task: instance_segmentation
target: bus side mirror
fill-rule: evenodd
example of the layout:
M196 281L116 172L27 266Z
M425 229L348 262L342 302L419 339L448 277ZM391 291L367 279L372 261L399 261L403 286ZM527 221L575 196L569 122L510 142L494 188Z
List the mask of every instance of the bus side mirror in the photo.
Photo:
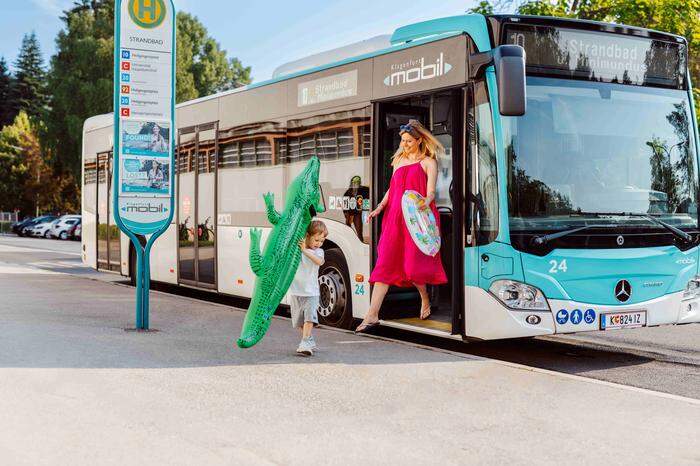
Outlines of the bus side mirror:
M500 114L504 116L521 116L525 114L526 110L525 61L525 51L521 46L515 45L502 45L493 50L493 58L497 83L499 107Z

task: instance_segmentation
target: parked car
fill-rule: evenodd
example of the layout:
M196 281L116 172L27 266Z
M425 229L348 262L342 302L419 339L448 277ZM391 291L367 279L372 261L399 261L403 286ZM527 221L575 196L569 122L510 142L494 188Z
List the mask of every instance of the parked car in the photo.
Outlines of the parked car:
M76 240L80 240L81 239L82 231L82 223L80 220L79 222L75 224L72 228L69 233L69 238Z
M55 217L51 218L53 219L43 221L36 224L29 230L29 236L49 238L50 233L52 226L59 220Z
M48 237L53 238L68 239L68 233L70 229L80 221L81 217L80 215L64 215L59 218L54 222L53 222L48 234Z
M33 219L27 223L18 230L18 236L31 236L30 230L36 225L42 222L55 220L56 216L52 215L46 215L38 217Z
M33 216L28 216L20 220L16 221L18 222L13 222L11 225L11 231L16 234L20 235L20 230L35 218Z

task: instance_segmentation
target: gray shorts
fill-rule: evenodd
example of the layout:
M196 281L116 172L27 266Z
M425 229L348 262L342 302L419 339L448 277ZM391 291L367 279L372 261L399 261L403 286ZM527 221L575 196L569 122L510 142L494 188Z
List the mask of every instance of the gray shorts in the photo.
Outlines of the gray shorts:
M318 323L319 296L300 296L290 295L290 303L292 326L295 328L302 327L305 322L312 322L317 325Z

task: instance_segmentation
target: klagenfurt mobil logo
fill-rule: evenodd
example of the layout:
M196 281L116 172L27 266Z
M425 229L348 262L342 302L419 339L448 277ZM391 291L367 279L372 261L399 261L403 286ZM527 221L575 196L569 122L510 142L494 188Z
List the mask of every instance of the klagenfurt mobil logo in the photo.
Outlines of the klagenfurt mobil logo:
M391 65L391 74L387 75L383 81L386 86L397 86L403 84L432 79L446 74L452 69L452 65L445 62L443 53L441 52L438 58L433 62L426 63L426 58L413 59L397 64Z

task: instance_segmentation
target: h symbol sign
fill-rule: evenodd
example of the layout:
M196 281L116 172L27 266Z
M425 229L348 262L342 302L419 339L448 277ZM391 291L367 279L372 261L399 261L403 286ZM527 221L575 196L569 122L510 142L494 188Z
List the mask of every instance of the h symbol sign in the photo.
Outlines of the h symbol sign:
M153 21L157 19L156 12L156 0L138 0L139 3L138 8L139 16L142 21L146 21L146 13L149 13L150 16L149 21Z

